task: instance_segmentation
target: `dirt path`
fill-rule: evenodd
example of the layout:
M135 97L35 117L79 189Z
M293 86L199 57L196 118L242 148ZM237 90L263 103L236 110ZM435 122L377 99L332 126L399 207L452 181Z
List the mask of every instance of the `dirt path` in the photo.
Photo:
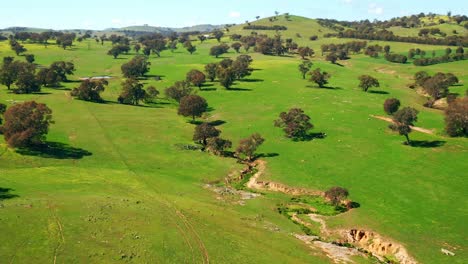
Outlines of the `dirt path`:
M427 134L433 135L435 134L433 130L431 130L423 128L418 127L410 126L414 131L416 131ZM381 120L391 123L394 123L393 119L388 117L372 115L369 115L372 117Z

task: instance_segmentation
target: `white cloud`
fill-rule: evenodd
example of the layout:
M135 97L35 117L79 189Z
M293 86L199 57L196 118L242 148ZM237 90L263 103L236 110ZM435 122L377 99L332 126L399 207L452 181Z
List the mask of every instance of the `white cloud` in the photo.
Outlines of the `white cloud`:
M233 11L229 13L229 17L234 18L238 18L242 15L240 13L236 11Z
M346 4L350 4L354 1L352 0L344 0L342 1Z
M368 13L373 14L379 15L383 14L384 10L383 8L374 3L373 3L369 5Z

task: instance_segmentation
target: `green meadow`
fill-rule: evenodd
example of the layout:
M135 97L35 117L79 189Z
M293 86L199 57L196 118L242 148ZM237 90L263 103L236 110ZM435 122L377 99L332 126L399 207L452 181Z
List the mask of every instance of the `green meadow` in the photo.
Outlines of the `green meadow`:
M241 204L218 199L215 193L205 188L205 184L221 180L231 172L243 168L234 159L217 157L207 153L179 149L179 144L191 144L194 126L189 119L177 115L177 104L161 97L155 104L136 106L121 105L116 102L122 80L120 66L136 55L132 52L114 59L106 54L111 46L108 41L103 46L92 40L74 44L73 48L64 50L54 45L23 44L37 58L35 63L46 66L57 60L73 61L77 70L72 78L109 75L113 77L102 96L107 103L99 104L72 99L69 89L79 86L77 82L69 82L59 89L43 88L41 94L19 95L9 93L5 86L0 86L0 103L7 103L34 100L47 104L53 111L53 123L46 141L63 145L57 153L42 154L16 151L7 147L2 137L0 141L0 235L0 263L326 263L331 263L323 252L311 249L291 234L302 234L299 227L277 212L277 205L289 198L279 194L266 194ZM202 118L207 121L221 121L222 137L232 140L235 146L243 138L258 131L266 140L257 153L266 154L267 170L263 179L321 191L337 185L348 189L352 200L359 203L360 207L330 218L328 225L336 229L361 228L372 230L405 246L410 254L421 263L466 263L468 259L467 225L468 203L466 199L468 163L468 142L466 138L450 138L445 135L443 111L422 107L426 99L408 87L417 71L453 73L461 80L451 91L463 95L468 87L468 62L463 61L420 67L409 64L396 64L359 54L337 65L326 62L320 53L320 44L341 43L353 40L332 38L309 41L308 36L329 32L312 20L294 17L285 24L290 28L283 35L315 50L312 69L317 67L332 74L328 89L322 89L302 78L297 68L301 61L298 56L267 56L252 52L254 72L245 80L236 82L229 91L216 82L197 92L208 101L211 110ZM162 76L160 81L149 78L143 83L156 86L161 93L176 81L185 79L185 74L192 69L203 70L205 64L222 60L208 55L210 47L217 44L216 39L200 43L194 40L198 50L191 56L180 44L176 52L164 51L160 57L151 55L151 76ZM388 124L369 115L384 115L383 101L392 97L399 98L403 106L412 106L420 111L417 126L433 130L434 136L413 131L409 136L420 146L403 146L404 138L388 129ZM326 138L300 142L290 141L273 123L280 113L293 107L302 108L312 119L314 133L325 132ZM393 52L404 53L412 48L441 52L447 47L391 42L373 41L372 44L390 45ZM381 86L365 93L358 86L358 75L370 74L380 81ZM15 56L5 41L0 43L0 57ZM440 251L442 247L457 253L454 257L445 256ZM240 27L231 29L231 33L247 34ZM222 57L236 58L232 49ZM303 38L295 37L299 31ZM223 41L233 43L226 37Z

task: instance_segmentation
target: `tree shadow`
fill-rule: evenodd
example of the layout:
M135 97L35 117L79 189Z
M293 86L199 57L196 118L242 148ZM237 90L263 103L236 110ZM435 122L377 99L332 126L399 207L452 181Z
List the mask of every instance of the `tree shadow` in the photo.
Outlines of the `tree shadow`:
M14 190L10 188L4 188L0 187L0 201L3 200L15 198L20 196L13 194L9 193Z
M325 134L327 133L319 132L317 133L310 133L302 137L298 138L294 138L293 141L311 141L315 139L325 139L327 135Z
M410 142L410 146L414 147L425 148L435 148L440 147L444 145L445 145L446 141L438 141L440 140L432 141L417 141L413 140Z
M308 88L321 89L336 90L341 90L344 88L338 87L325 86L321 87L310 85L305 86Z
M243 92L252 91L252 89L244 88L230 88L226 90L229 91L241 91Z
M390 93L386 91L379 91L369 90L368 93L376 94L380 94L385 95Z
M209 125L214 126L220 126L226 124L226 121L222 120L217 120L209 122L208 123Z
M332 64L342 67L346 67L344 65L337 62L336 63L332 63Z
M257 157L260 158L271 158L279 156L279 154L277 153L260 153L262 154L258 154Z
M91 152L62 143L54 142L47 142L43 144L26 148L20 148L15 151L22 155L32 156L36 156L44 158L61 159L81 159L86 156L91 156L92 154Z
M352 209L356 208L360 208L361 204L360 206L360 203L352 201L352 203L351 201L348 205L348 208Z
M264 80L262 79L242 79L239 81L244 82L250 82L248 83L253 82L264 82Z

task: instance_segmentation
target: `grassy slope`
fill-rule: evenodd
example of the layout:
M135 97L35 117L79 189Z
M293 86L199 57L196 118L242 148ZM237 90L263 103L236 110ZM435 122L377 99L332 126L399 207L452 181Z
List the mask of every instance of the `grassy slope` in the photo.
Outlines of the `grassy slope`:
M157 108L130 107L113 104L97 105L69 99L66 92L47 89L48 95L14 96L2 90L0 100L12 99L23 100L34 98L47 103L53 108L56 123L51 129L48 140L63 142L94 153L80 160L61 160L22 156L8 150L0 158L0 187L14 188L18 198L2 201L1 231L14 239L0 246L0 255L8 259L15 255L19 262L27 261L43 252L42 261L50 260L57 248L59 260L81 262L91 257L92 262L111 262L135 252L142 259L153 261L181 262L192 256L200 260L196 236L177 214L177 209L183 212L203 240L212 260L216 262L302 262L311 261L307 250L287 234L298 229L273 211L277 198L269 196L248 202L245 207L223 204L200 186L203 182L220 178L237 165L231 160L215 158L201 153L178 151L173 144L190 142L192 127L177 115L173 105L161 105ZM443 146L436 148L411 148L401 145L403 138L388 131L386 123L368 118L368 114L382 114L381 106L384 99L393 96L421 110L419 125L442 133L443 119L441 112L420 107L424 99L405 87L412 73L422 69L409 65L398 65L358 55L341 67L322 62L320 57L314 60L315 65L330 72L333 76L330 85L339 89L317 89L299 78L297 70L298 58L254 56L253 82L239 82L234 86L248 91L226 91L215 84L217 90L200 92L214 109L209 120L224 120L223 136L236 141L253 132L260 132L267 140L260 152L280 154L268 160L268 178L292 185L324 189L333 185L341 185L351 189L352 199L361 203L361 208L333 219L334 226L365 226L404 243L415 257L423 263L441 263L448 260L439 253L441 247L462 249L467 247L463 234L467 231L462 219L467 213L464 191L466 187L462 172L468 169L466 163L468 144L465 140L411 133L414 140L445 141ZM44 65L59 59L73 59L77 65L77 76L109 74L119 76L119 65L126 60L114 60L104 55L108 47L93 46L90 52L84 42L76 51L62 51L54 47L48 49L27 45ZM216 60L206 56L213 42L200 45L197 54L163 52L163 58L152 58L152 73L166 76L156 86L160 89L179 79L191 68L202 68L204 64ZM327 139L306 142L292 142L283 138L281 131L271 126L278 113L294 106L301 107L312 117L316 132L327 132ZM375 75L389 94L365 94L357 89L357 76L363 73ZM425 67L430 72L455 72L464 85L468 80L464 69L466 61ZM299 32L304 36L298 41L318 49L321 43L347 41L328 38L309 43L306 38L319 30L311 26ZM295 29L305 28L301 18L294 17L283 36L295 37ZM113 101L118 93L119 80L114 80L103 96ZM395 52L406 52L412 44L389 43ZM455 250L458 256L450 260L462 264L468 256L462 250ZM278 225L282 231L278 233L265 230L268 221ZM61 239L57 218L63 224L64 243ZM180 237L179 229L188 234L188 244ZM1 56L11 54L2 42ZM428 50L441 47L414 45ZM263 222L252 221L257 216L263 216ZM324 257L313 257L315 264ZM466 86L454 88L462 93Z

